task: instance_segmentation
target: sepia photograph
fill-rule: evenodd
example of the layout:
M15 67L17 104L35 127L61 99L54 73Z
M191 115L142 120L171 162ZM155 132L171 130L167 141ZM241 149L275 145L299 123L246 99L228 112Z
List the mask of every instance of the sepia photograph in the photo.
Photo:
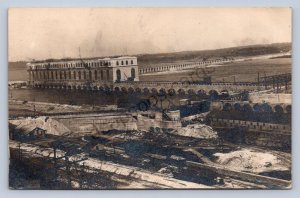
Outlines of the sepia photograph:
M292 157L291 153L292 131L292 10L288 7L209 7L177 8L110 8L93 7L89 8L9 8L8 13L8 104L9 188L13 190L107 190L130 189L288 189L292 189Z

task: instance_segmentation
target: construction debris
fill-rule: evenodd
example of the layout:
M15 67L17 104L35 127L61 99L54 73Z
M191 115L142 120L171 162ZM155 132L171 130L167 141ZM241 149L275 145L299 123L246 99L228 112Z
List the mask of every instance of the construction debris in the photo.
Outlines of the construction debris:
M177 130L172 132L173 134L190 137L205 139L214 139L218 137L217 132L213 130L210 126L203 124L192 124L185 127L183 127Z
M256 173L259 173L273 171L288 171L289 169L289 163L286 163L288 157L281 156L273 154L273 153L265 151L266 152L261 152L250 149L243 149L239 150L227 153L215 153L214 156L217 157L216 162L217 163L231 169Z

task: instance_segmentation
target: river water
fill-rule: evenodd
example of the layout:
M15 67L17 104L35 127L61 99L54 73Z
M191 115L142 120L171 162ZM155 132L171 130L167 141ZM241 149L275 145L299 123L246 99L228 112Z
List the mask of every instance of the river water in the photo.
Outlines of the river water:
M28 101L42 102L63 104L84 105L94 105L98 106L113 105L117 105L120 107L126 107L138 104L140 102L145 100L149 100L153 106L154 105L159 108L167 108L171 106L180 106L180 99L202 100L196 96L191 97L187 96L160 96L133 94L115 93L107 93L96 91L87 91L79 90L81 91L67 90L43 89L34 89L22 88L20 89L9 89L9 99Z
M111 105L116 104L116 99L117 99L114 94L107 94L101 93L103 94L93 92L83 91L68 91L64 90L42 89L10 89L9 92L9 99L13 99L26 101L45 102L49 103L68 104L85 105L83 104L92 105Z

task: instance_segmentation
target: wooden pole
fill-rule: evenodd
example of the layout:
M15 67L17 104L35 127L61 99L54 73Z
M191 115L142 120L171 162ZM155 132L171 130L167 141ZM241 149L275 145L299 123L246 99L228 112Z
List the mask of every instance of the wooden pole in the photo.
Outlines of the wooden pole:
M67 156L65 156L66 170L67 177L68 183L68 187L67 185L68 189L71 189L72 185L71 187L71 175L70 168L69 157Z
M54 172L55 184L58 179L57 170L57 158L56 147L54 147Z
M80 174L80 180L79 178L80 185L80 189L83 189L83 185L84 175L84 167L85 169L84 162L81 167Z

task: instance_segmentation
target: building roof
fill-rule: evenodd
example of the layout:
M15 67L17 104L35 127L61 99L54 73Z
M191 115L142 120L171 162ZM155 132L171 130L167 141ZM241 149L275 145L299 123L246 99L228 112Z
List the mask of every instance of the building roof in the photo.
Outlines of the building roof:
M131 59L136 58L138 57L130 56L120 56L122 57L112 58L113 59Z
M27 134L28 134L35 130L39 129L45 131L46 131L45 129L29 124L21 126L20 125L16 127L17 130L22 133Z
M30 64L36 64L53 63L65 62L78 61L93 61L104 60L102 61L115 60L130 59L134 59L138 57L130 56L121 56L119 57L113 57L97 58L76 58L56 59L43 60L39 61L35 61L28 63L27 62L27 66L30 66Z

